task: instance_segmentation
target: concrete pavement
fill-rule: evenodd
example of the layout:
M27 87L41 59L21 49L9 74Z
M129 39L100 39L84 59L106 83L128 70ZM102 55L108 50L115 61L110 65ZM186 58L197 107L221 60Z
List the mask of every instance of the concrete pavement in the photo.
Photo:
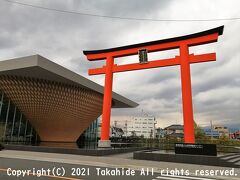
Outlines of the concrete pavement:
M165 174L167 169L169 171L180 170L188 171L190 176L195 176L197 170L198 172L197 176L200 177L200 171L203 171L205 173L211 170L219 173L213 176L205 176L205 180L208 177L220 179L240 179L240 169L235 167L233 176L221 176L220 171L232 170L232 168L221 167L211 166L206 166L187 164L177 163L161 162L141 160L137 160L131 159L131 153L115 155L101 157L91 156L73 155L67 154L45 153L36 152L18 151L8 150L4 150L0 152L0 156L1 160L4 159L8 159L8 162L13 162L17 159L24 160L29 160L43 163L43 162L47 163L44 166L50 162L64 164L64 166L71 166L75 165L83 167L83 168L88 166L92 168L93 167L116 168L123 168L127 169L129 168L138 171L149 168L156 174L156 177L150 177L153 179L160 179L163 177L158 174L164 172ZM167 177L168 179L174 177Z

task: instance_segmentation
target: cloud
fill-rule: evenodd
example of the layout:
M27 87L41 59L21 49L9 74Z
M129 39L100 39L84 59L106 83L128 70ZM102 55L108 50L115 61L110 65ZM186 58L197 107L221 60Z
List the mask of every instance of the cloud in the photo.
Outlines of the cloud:
M82 16L32 8L1 1L0 2L0 59L6 59L33 54L40 54L53 61L100 84L104 85L104 75L88 76L87 69L95 67L101 67L105 62L89 62L83 54L82 50L102 49L178 36L205 30L225 24L224 34L219 38L219 42L204 46L190 48L191 53L195 54L212 52L217 51L217 62L200 63L191 65L193 99L195 120L201 125L209 124L210 119L219 124L240 126L239 119L240 100L238 94L240 86L240 54L239 50L240 44L238 31L240 27L239 21L195 22L157 22L122 20ZM219 0L217 7L215 1L205 0L197 2L188 0L176 1L160 0L130 0L112 1L108 0L100 1L94 0L68 1L60 0L56 1L42 0L35 1L25 0L23 2L57 9L88 13L113 16L162 19L202 19L232 17L237 17L239 13L240 2L236 0L229 1ZM140 114L142 110L157 117L158 125L163 127L172 123L182 123L182 109L180 67L177 66L115 74L113 90L139 103L140 107L133 109L113 109L112 120L124 120ZM148 57L151 59L157 59L173 57L179 53L178 50L156 53ZM137 62L137 56L116 59L115 63L122 64Z

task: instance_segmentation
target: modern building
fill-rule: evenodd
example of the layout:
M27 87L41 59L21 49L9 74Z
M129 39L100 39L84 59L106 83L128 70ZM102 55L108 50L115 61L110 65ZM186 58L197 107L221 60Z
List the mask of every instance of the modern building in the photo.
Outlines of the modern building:
M239 139L240 141L240 130L238 130L232 134L234 134L234 139Z
M133 117L132 122L131 120L128 124L127 122L127 132L128 136L134 135L139 136L143 136L145 138L154 138L155 136L155 130L156 120L154 116L147 116L147 115L145 116Z
M156 120L154 116L145 115L133 117L129 120L116 120L111 123L112 130L114 126L115 127L117 128L122 137L137 136L142 136L145 138L154 138L155 136L155 128ZM115 137L117 135L113 132L109 134L111 137Z
M229 129L227 127L220 125L213 125L212 128L212 130L219 132L220 136L230 137L229 136Z
M97 123L96 119L100 116L102 112L103 92L104 88L97 84L59 65L54 63L43 57L38 55L31 56L13 59L4 61L0 61L0 142L8 143L29 144L33 144L39 142L43 145L52 145L60 143L74 143L84 141L87 139L92 139L96 138ZM113 92L112 108L123 108L136 107L138 104L118 94Z
M230 130L226 127L221 125L211 125L213 126L204 128L205 135L208 137L215 138L227 137L231 138L229 131Z
M165 132L166 130L166 135L169 137L183 138L184 134L183 129L183 125L176 124L172 124L174 125L171 125L167 127L164 128Z
M217 131L214 130L210 128L204 128L204 132L206 137L213 138L217 139L220 138L221 134Z
M166 130L166 134L179 133L183 133L183 125L175 124L168 126L164 128Z

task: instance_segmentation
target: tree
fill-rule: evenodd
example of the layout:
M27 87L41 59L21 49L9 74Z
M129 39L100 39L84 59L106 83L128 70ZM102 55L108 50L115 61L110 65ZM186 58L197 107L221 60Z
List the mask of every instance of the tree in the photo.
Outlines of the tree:
M195 137L197 139L205 139L206 138L204 130L198 125L197 124L194 120Z
M132 137L136 137L137 136L135 131L133 131L135 130L131 131L131 135Z

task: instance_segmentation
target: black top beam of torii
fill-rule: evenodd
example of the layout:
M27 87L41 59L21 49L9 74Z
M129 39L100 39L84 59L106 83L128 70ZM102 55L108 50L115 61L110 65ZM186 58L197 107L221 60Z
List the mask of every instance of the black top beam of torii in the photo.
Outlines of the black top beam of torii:
M111 52L118 51L135 48L141 48L147 46L156 45L173 42L182 41L184 40L196 38L204 36L209 35L216 33L218 33L218 35L222 35L223 33L224 26L219 26L219 27L196 33L183 36L176 37L165 39L153 41L142 43L135 44L124 46L117 47L113 48L98 50L85 50L83 51L84 55L99 54L103 53L107 53ZM198 44L193 44L195 45L191 45L189 46L200 45ZM211 42L216 42L215 40ZM164 50L166 50L165 48Z

